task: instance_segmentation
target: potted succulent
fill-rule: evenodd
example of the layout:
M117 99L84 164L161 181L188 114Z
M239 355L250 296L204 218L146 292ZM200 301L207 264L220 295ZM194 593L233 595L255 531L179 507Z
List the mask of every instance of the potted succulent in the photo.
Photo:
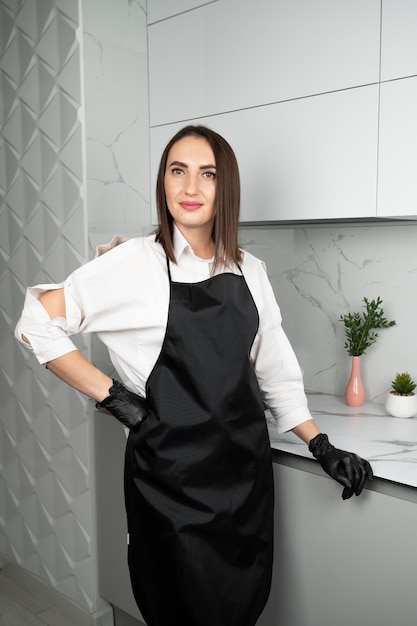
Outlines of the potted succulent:
M415 416L417 413L417 396L414 392L416 385L408 372L401 373L397 373L395 378L391 383L391 389L388 393L385 407L388 413L395 417L409 418Z
M396 321L388 321L385 316L384 311L381 305L383 301L379 296L377 299L370 300L365 297L363 298L365 311L358 313L358 312L341 315L339 319L344 323L346 339L345 347L352 358L352 369L350 378L345 393L345 402L350 406L361 406L365 399L365 392L360 375L360 357L365 353L367 349L377 341L378 337L377 329L386 328L396 325Z

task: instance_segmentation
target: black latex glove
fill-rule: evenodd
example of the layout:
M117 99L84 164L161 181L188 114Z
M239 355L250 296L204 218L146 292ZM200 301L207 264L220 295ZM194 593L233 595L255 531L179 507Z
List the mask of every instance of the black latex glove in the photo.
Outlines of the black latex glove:
M146 400L140 396L129 391L123 384L118 381L113 381L113 385L109 390L109 395L101 402L96 403L96 408L104 408L108 411L125 426L135 431L139 426L147 412L146 405Z
M355 454L335 448L329 441L326 434L319 434L310 441L309 446L309 450L321 465L324 471L338 482L344 487L342 494L343 500L350 499L354 493L357 497L361 493L367 479L373 479L373 474L371 465L365 460Z

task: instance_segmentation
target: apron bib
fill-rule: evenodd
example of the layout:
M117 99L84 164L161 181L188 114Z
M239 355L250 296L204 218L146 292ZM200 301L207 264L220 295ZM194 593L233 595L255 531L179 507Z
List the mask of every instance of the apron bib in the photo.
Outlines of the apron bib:
M227 273L193 284L172 282L168 266L170 285L170 302L166 333L160 355L148 379L146 389L148 413L139 430L129 434L125 463L125 493L129 538L128 560L134 596L148 626L254 626L268 598L271 580L273 529L273 483L270 445L259 387L249 355L258 327L258 313L243 276Z

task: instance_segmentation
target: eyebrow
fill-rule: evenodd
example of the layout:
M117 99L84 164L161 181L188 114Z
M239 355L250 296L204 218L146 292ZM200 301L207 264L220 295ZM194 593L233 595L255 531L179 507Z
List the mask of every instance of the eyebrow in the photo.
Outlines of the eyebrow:
M188 165L185 163L178 161L174 161L167 167L178 166L184 168L188 168ZM199 169L201 170L210 169L216 169L216 166L211 164L206 164L208 165L201 165Z

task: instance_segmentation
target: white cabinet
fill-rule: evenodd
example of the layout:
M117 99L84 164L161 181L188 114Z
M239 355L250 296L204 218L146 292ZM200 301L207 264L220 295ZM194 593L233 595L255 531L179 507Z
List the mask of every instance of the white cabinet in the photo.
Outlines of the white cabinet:
M257 0L219 0L149 25L149 66L151 126L213 115L379 82L380 26L380 0ZM161 5L172 6L167 2L149 0L150 16ZM196 5L201 3L182 0L186 4Z
M414 77L381 84L378 177L378 217L408 217L417 216L417 77Z
M410 76L417 74L417 0L383 0L382 5L381 53L381 81Z
M242 222L253 222L376 217L376 188L378 109L378 85L373 85L262 107L254 108L197 120L191 123L203 123L224 136L234 149L239 163L242 185ZM159 158L167 142L184 123L151 128L151 156L152 186L154 190ZM156 213L153 207L153 223L156 219Z
M150 24L199 7L214 1L212 0L175 0L175 3L171 0L147 0L147 14L148 24Z

